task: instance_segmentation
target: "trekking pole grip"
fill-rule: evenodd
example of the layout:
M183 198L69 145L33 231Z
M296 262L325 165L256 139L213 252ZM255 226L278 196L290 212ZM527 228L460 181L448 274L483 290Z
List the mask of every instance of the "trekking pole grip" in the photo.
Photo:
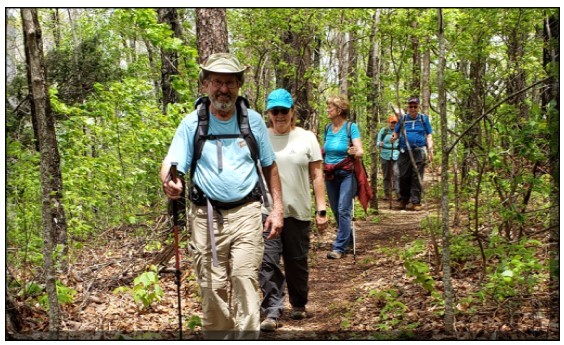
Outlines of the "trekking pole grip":
M178 175L177 168L178 163L176 162L171 162L171 166L169 172L170 178L174 183Z

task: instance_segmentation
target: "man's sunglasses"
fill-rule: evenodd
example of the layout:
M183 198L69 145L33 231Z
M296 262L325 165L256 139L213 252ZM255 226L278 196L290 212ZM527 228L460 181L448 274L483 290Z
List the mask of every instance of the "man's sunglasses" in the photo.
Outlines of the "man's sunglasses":
M290 109L288 108L274 108L270 110L271 114L275 116L279 114L280 113L284 115L286 115L288 114Z

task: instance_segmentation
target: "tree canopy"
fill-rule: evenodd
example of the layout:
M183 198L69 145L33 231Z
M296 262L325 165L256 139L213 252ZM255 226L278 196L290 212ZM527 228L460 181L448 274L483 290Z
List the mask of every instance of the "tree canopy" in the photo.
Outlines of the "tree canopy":
M319 134L327 122L325 101L329 95L344 94L351 100L352 119L359 124L374 191L379 194L378 156L375 144L377 131L394 111L404 112L407 97L420 96L425 110L430 116L436 136L436 160L431 170L448 173L448 186L425 191L428 197L445 200L451 216L443 219L439 213L430 217L454 229L454 241L470 238L467 249L481 259L483 300L499 300L529 293L537 282L558 277L558 248L550 245L559 241L559 8L549 8L389 8L228 8L225 12L229 49L249 68L241 92L258 112L264 113L266 97L274 88L285 87L295 97L300 126ZM54 262L67 262L90 241L111 228L126 227L139 232L151 231L167 208L157 173L179 122L192 110L199 93L198 79L200 56L204 47L199 43L196 9L180 8L169 14L152 8L38 8L38 17L42 32L45 73L60 162L62 200L68 231L68 243L55 249ZM32 122L31 88L27 80L21 9L6 9L5 147L6 153L6 261L9 273L8 290L15 293L29 282L43 281L43 244L39 138ZM537 267L516 254L513 258L493 255L488 249L521 244L536 239L551 255ZM535 280L517 281L517 274ZM488 290L488 283L504 287ZM371 205L377 215L378 203Z

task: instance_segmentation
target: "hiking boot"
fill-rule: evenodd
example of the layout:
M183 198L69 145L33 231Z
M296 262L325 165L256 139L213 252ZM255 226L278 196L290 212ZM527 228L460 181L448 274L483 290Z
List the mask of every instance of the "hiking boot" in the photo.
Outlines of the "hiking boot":
M423 205L419 204L408 203L406 206L406 210L414 211L418 211L422 210L422 206Z
M301 320L307 317L307 313L305 309L305 307L293 307L290 316L291 319L296 320Z
M332 251L327 253L327 258L330 259L339 259L343 257L343 253L341 253L336 251Z
M260 325L260 330L263 331L267 332L271 332L275 331L278 327L278 324L277 319L273 318L266 318Z
M400 200L398 207L399 210L403 210L406 209L406 204L407 206L408 202L402 199L403 200Z

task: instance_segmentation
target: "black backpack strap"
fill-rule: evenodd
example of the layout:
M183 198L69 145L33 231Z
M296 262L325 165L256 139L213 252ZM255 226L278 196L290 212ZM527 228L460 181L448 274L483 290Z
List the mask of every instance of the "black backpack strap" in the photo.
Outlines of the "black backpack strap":
M351 132L351 128L353 123L347 121L346 125L347 131L347 135L349 140L349 144L352 145L353 145L352 140Z
M251 154L253 161L258 162L260 152L258 144L254 136L250 127L248 116L248 109L249 103L247 99L243 97L239 96L236 102L238 120L240 132L243 138L246 142Z
M254 136L251 129L248 116L248 111L249 103L247 99L239 95L236 102L238 121L241 135L246 142L257 171L259 188L261 193L263 202L266 208L270 206L267 195L266 184L264 180L264 177L260 168L260 149L255 137Z
M427 136L428 135L425 121L424 121L427 116L427 115L421 113L420 119L423 129L425 133L425 140Z
M197 110L198 122L198 126L195 132L194 139L194 148L193 155L191 163L190 172L190 179L191 183L192 183L195 170L197 163L201 156L204 144L207 139L207 135L209 127L209 109L210 101L208 97L200 97L197 101L195 106Z

